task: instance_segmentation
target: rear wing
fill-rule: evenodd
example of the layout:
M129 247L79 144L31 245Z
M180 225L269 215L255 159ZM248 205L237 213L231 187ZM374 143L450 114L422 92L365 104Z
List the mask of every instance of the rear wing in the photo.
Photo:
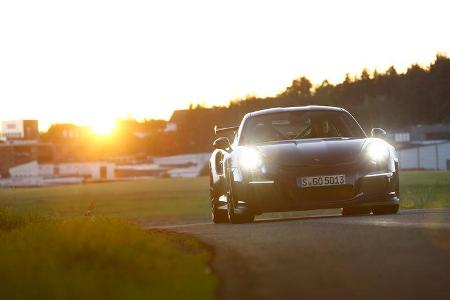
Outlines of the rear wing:
M222 128L218 128L217 126L218 125L214 126L214 130L215 134L220 134L226 132L232 132L230 131L236 132L239 128L239 126L227 127Z

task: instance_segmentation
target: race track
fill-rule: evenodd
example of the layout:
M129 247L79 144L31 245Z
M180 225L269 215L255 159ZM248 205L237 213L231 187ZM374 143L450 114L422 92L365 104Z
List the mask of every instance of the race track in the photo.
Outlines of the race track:
M191 234L214 247L215 255L213 266L221 281L217 297L221 299L441 299L450 299L450 209L431 209L429 210L402 210L398 215L349 217L334 216L260 220L253 224L230 225L200 224L173 226L168 229Z

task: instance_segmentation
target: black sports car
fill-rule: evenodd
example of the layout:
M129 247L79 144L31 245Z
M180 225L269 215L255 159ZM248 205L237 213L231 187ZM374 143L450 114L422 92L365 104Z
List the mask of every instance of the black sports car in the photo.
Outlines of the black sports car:
M268 212L319 209L328 208L342 208L342 215L365 214L390 214L397 213L399 206L399 181L398 160L394 148L382 139L387 133L379 128L372 129L371 137L367 137L364 131L350 113L341 108L322 106L308 106L304 107L280 108L269 109L248 113L243 119L239 127L215 128L216 135L230 133L235 137L231 144L227 137L221 137L213 142L215 149L210 159L210 187L212 219L215 223L229 222L233 223L252 222L257 214Z

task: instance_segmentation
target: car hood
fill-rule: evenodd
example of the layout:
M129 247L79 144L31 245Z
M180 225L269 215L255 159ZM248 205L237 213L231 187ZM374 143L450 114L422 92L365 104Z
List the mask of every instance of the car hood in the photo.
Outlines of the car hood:
M255 146L262 154L265 160L270 163L275 163L281 165L308 165L317 164L322 165L344 163L356 160L360 154L367 139L350 139L341 138L337 139L313 139L305 140L285 141Z

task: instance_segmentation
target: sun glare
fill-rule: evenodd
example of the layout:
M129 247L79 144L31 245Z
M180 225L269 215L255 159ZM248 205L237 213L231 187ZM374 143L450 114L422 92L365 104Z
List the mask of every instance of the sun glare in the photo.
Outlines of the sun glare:
M98 135L103 135L101 136L112 134L115 129L116 125L116 121L114 120L99 119L91 124L90 127L93 132Z

